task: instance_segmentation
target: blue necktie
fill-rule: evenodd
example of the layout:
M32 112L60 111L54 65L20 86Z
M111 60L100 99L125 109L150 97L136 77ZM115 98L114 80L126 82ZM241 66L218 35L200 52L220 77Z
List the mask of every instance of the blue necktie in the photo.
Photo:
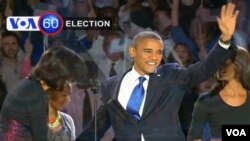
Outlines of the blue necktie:
M139 77L139 84L135 86L135 88L133 90L127 105L127 108L126 108L128 112L134 116L137 120L140 120L140 116L139 111L144 97L144 93L143 82L147 79L143 77Z

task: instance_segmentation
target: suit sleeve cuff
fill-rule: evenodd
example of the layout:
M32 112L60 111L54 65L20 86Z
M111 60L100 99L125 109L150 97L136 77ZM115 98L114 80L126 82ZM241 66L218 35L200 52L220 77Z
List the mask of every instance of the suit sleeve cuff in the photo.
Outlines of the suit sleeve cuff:
M227 49L230 47L231 43L223 43L219 38L218 44L219 42L219 44L222 48Z

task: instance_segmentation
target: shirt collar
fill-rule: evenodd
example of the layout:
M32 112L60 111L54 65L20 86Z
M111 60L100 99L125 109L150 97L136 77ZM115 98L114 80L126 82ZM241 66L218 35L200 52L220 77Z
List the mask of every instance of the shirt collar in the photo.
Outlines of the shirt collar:
M149 75L142 75L144 76L141 75L136 71L134 66L133 65L131 72L130 71L131 75L131 78L134 79L135 82L140 76L141 78L141 76L146 78L146 80L149 80Z

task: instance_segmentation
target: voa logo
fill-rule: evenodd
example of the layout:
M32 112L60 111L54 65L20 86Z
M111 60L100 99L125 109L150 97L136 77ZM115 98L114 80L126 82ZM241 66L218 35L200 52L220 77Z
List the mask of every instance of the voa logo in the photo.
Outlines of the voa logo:
M7 30L12 31L39 31L38 25L39 17L40 16L11 16L7 18L7 22L6 27L7 25Z
M246 133L244 129L226 129L227 136L232 136L230 135L235 136L246 136Z

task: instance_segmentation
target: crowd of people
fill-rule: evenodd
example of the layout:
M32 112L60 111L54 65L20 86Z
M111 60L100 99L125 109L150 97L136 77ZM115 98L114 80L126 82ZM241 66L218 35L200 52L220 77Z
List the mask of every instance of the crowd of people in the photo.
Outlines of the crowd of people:
M0 0L0 46L1 50L0 63L0 79L0 140L7 141L48 141L79 141L100 140L104 141L135 140L165 140L176 141L221 139L221 124L250 124L249 117L243 115L249 111L248 101L250 74L248 66L250 66L249 48L250 42L250 0L237 0L232 3L226 0L217 1L213 0L98 0L25 0ZM45 37L39 32L15 32L6 30L6 17L11 16L28 16L37 15L43 11L54 11L65 17L107 17L112 18L112 30L68 30L52 37Z

